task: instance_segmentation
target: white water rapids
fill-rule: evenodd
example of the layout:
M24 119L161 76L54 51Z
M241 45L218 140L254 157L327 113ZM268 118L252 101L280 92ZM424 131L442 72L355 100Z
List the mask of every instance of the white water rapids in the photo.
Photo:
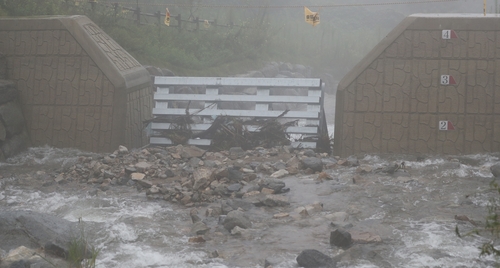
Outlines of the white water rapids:
M295 258L303 249L316 249L332 257L340 256L338 267L361 268L386 267L494 267L494 259L490 257L479 257L479 246L488 239L478 236L459 238L454 233L455 225L466 231L474 227L469 224L457 222L453 215L466 215L475 221L484 222L490 198L496 194L488 189L493 178L488 168L499 161L498 155L488 154L461 156L428 156L419 162L413 156L395 155L382 156L370 155L359 157L360 164L376 168L387 166L395 162L406 161L408 176L392 176L374 172L362 175L353 184L353 177L357 176L356 167L341 167L325 170L334 180L319 183L315 180L317 175L286 176L283 180L292 190L286 194L292 204L287 208L255 208L247 212L253 223L252 229L240 236L213 234L207 242L199 244L188 242L191 223L189 209L161 200L147 200L145 193L128 186L114 186L106 192L99 192L97 196L89 194L94 186L85 184L79 189L66 189L63 184L58 191L49 191L16 183L16 175L29 170L45 169L70 164L83 152L42 147L32 148L26 153L0 164L1 183L0 192L0 208L4 210L30 210L57 215L71 221L83 219L88 237L92 244L101 249L97 264L99 268L176 267L262 267L266 258L271 259L275 267L298 267ZM355 251L346 251L329 245L329 234L332 229L327 216L333 212L347 212L352 228L347 230L366 231L380 236L383 242L354 245L361 248ZM311 204L317 201L323 203L323 211L311 215L303 219L288 218L279 220L272 218L277 212L292 212L297 207ZM219 258L210 258L210 252L219 251ZM199 210L203 216L206 208L200 207Z

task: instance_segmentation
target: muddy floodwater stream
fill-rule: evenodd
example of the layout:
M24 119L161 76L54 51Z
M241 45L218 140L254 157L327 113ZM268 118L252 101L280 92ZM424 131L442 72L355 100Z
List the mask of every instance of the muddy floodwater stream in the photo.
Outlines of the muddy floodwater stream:
M494 267L494 259L490 257L479 257L479 247L488 238L477 236L458 238L454 231L457 224L464 232L484 223L489 200L496 195L489 187L493 178L489 167L499 161L499 155L489 154L460 156L358 155L359 166L334 165L324 170L332 179L318 180L318 174L302 174L280 178L291 190L284 194L290 201L290 206L244 208L252 223L252 227L234 235L218 231L217 219L204 218L209 205L196 207L210 229L203 244L189 242L191 221L189 208L162 200L149 200L145 193L129 186L114 186L106 191L92 191L92 185L59 185L56 191L31 186L25 183L18 183L17 174L68 165L85 153L68 149L43 148L35 148L5 163L0 163L0 209L5 210L29 210L53 214L71 221L83 220L89 240L101 250L96 267L263 267L266 258L275 267L298 267L295 257L304 249L316 249L338 261L337 267ZM351 232L358 240L348 250L329 245L330 232L340 226ZM308 211L307 215L299 215L297 208L319 203L323 206ZM391 173L379 172L387 167L404 161L404 168ZM466 216L470 221L455 220L456 215ZM273 217L280 213L289 213L284 217ZM324 161L335 161L327 157Z

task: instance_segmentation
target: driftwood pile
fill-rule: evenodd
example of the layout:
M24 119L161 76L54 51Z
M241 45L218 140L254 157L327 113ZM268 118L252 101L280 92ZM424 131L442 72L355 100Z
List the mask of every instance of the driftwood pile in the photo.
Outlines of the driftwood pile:
M289 111L285 111L276 118L258 119L252 118L246 119L223 116L216 117L209 128L203 131L196 132L191 129L191 124L196 123L193 119L201 110L196 113L190 114L188 105L185 115L170 117L156 117L152 122L170 122L170 129L159 132L160 136L168 138L176 145L180 144L185 145L189 139L194 139L198 138L205 139L211 139L212 141L209 149L213 151L218 151L227 150L233 147L240 147L245 150L247 150L259 147L269 148L277 146L290 145L290 136L286 131L287 127L297 125L297 121L290 121L282 124L279 120Z

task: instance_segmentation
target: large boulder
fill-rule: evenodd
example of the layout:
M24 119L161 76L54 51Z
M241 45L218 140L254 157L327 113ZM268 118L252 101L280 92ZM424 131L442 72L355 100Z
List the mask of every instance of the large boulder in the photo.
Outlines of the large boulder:
M23 246L30 248L38 248L43 247L53 255L64 258L68 255L69 245L81 233L78 228L78 224L51 215L28 211L0 211L0 249L7 251Z
M321 172L323 169L323 163L321 159L320 158L312 157L307 157L303 159L301 159L301 163L302 169L306 169L308 168L316 172Z
M352 238L350 233L344 230L340 229L336 229L330 233L330 244L333 245L343 248L347 248L351 245L352 241Z
M500 177L500 164L496 164L492 166L491 165L490 170L495 178L496 178Z
M312 249L308 249L301 252L296 259L297 263L298 263L299 267L314 268L320 268L318 267L327 268L336 268L336 261L330 257L324 254L317 250Z

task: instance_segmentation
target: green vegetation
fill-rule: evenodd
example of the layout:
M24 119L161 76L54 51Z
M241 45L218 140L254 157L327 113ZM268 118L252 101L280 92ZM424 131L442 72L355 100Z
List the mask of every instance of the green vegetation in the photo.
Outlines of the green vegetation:
M71 242L68 249L68 253L67 260L69 264L69 268L95 268L96 264L96 260L100 252L101 251L93 246L89 245L88 240L85 233L84 226L82 219L80 217L79 222L80 232L81 232L79 237L75 237Z
M66 261L69 268L96 268L96 261L99 254L101 250L89 244L88 239L85 233L84 223L81 217L79 219L78 225L80 229L80 233L78 237L74 237L68 246L68 254L66 257ZM39 256L52 266L56 268L59 267L44 256L37 254Z
M500 238L500 219L499 215L500 209L500 196L494 196L490 201L488 208L488 213L484 227L479 227L472 230L464 234L461 234L457 224L455 231L458 237L464 237L474 235L484 235L486 234L489 240L480 246L480 256L494 256L496 260L497 267L500 267L500 250L498 247L498 242ZM492 191L496 194L500 194L500 186L496 180L493 180L490 185Z

